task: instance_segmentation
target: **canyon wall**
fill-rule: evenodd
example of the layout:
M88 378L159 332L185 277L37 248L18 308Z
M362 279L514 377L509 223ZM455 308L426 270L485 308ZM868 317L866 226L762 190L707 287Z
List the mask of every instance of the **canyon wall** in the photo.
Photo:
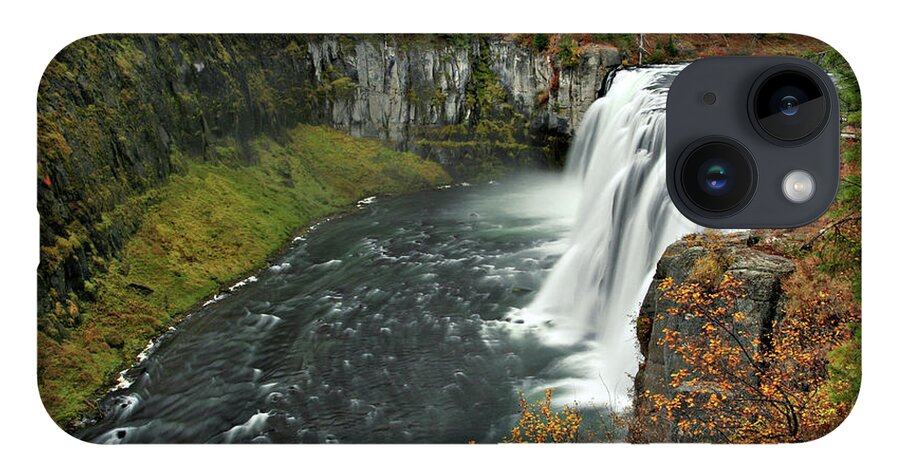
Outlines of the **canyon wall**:
M38 89L38 209L41 215L41 262L38 274L40 328L61 330L78 324L77 300L91 293L84 284L112 258L139 225L152 200L141 199L175 173L184 173L190 160L226 163L236 167L253 166L257 159L247 141L264 133L278 140L290 126L300 123L327 125L355 136L384 139L397 149L411 151L440 163L457 180L485 179L511 167L561 164L568 142L586 109L602 92L608 73L621 63L617 49L588 44L562 67L554 53L536 51L511 38L469 35L100 35L77 40L60 51L47 67Z

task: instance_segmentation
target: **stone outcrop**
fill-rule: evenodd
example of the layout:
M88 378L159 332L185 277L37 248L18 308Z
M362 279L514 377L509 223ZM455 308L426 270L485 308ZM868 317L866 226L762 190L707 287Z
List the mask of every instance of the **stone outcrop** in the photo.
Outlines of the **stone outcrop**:
M683 440L672 424L661 414L655 422L650 420L653 413L652 404L641 396L645 391L670 398L682 388L671 387L671 375L681 370L690 370L675 352L659 342L664 336L663 329L674 330L687 337L700 334L701 319L689 320L669 315L667 311L675 305L663 299L658 287L664 278L671 277L677 285L691 278L698 260L711 252L706 247L690 240L680 240L669 247L658 263L657 269L639 312L644 324L638 326L638 339L643 360L635 379L634 394L634 408L636 419L641 422L639 434L632 430L632 439L638 442L670 442ZM794 270L794 265L789 259L762 251L753 247L757 239L745 232L722 237L724 242L716 252L727 263L722 271L742 280L746 297L737 299L734 307L746 315L741 325L750 335L765 341L773 322L783 314L781 284Z

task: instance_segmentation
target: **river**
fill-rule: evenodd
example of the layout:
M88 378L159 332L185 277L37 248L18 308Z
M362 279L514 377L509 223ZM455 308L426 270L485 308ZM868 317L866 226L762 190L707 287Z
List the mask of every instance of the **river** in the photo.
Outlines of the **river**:
M537 399L547 387L556 389L557 402L627 411L630 380L638 365L632 322L658 259L667 244L695 228L677 214L664 192L664 94L678 66L620 71L612 81L608 94L590 108L579 130L564 173L519 172L488 183L429 190L403 196L363 200L357 211L318 225L294 243L278 263L191 315L149 351L127 382L100 402L106 416L78 432L78 437L100 443L165 442L329 442L500 442L516 421L518 392Z

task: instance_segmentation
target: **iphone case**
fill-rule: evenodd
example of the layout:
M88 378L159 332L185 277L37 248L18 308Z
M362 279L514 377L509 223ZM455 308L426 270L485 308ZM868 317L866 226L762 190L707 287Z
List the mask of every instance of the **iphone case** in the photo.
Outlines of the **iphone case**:
M861 109L857 81L843 57L818 39L792 35L655 34L97 35L71 42L50 61L38 87L38 199L41 261L38 270L38 383L44 406L57 425L77 438L96 443L188 443L795 442L819 438L836 428L850 411L860 387ZM791 230L705 230L679 214L666 191L665 97L675 76L694 59L724 55L784 55L804 58L827 70L838 89L841 112L841 186L832 208L813 224Z

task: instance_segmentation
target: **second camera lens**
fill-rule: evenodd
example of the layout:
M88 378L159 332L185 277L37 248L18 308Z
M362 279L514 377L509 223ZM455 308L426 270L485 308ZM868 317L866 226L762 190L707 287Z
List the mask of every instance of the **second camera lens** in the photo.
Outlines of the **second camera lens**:
M802 141L812 136L819 131L826 121L829 107L827 98L818 80L811 75L798 69L779 69L764 75L758 82L752 100L752 109L753 119L763 132L779 141L794 142Z

